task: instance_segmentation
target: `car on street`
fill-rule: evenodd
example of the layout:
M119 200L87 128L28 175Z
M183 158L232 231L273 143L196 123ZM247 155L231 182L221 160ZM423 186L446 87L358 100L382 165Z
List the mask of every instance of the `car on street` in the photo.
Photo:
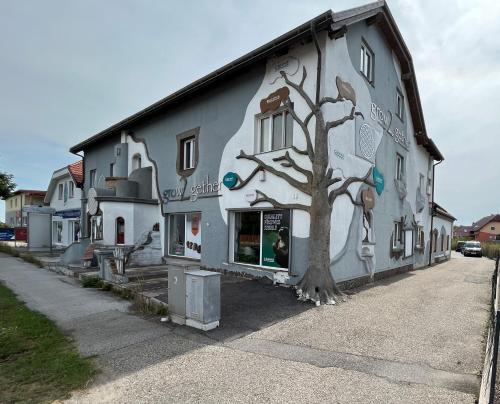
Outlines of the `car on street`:
M457 241L456 248L455 252L462 252L462 250L466 242L467 241Z
M463 247L463 255L466 256L475 256L482 257L482 250L481 243L478 241L467 241Z

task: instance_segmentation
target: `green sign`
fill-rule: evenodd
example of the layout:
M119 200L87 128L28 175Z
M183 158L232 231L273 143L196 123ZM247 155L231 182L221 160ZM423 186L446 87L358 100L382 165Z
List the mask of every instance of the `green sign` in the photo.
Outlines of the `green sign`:
M383 192L384 186L384 178L382 174L377 168L378 167L374 167L373 170L373 179L375 186L376 191L379 196Z
M238 179L237 175L233 172L229 172L225 174L223 178L223 183L226 187L230 189L236 185L238 180Z

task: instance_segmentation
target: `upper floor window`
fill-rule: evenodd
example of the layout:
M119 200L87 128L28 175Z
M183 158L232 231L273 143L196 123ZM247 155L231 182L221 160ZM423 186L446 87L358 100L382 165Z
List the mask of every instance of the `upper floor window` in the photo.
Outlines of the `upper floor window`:
M75 182L71 181L69 183L69 198L73 198L74 196L74 183Z
M269 114L262 115L257 117L258 129L258 145L257 149L259 153L282 149L292 146L293 138L293 119L287 108L281 108L276 112Z
M394 222L393 235L393 248L400 248L402 244L403 239L402 226L401 222Z
M115 163L111 163L110 166L110 171L109 173L110 177L114 177L114 173Z
M396 179L402 181L404 178L404 157L397 153L396 156L396 161L397 159L396 166Z
M199 140L198 142L199 128L196 128L177 135L177 173L182 176L187 176L191 175L197 166L199 155Z
M58 199L61 200L63 199L63 184L59 184L58 187Z
M139 154L135 154L132 159L132 170L135 170L141 168L141 163L142 165L141 159L141 155Z
M403 120L404 106L404 98L400 90L398 89L397 88L396 95L396 115L402 120Z
M491 226L491 230L495 231L493 230L495 230L495 226Z
M361 43L360 70L363 74L370 83L373 83L374 57L374 55L370 48L364 43Z
M90 187L94 187L95 186L96 174L96 170L94 169L92 170L90 170L89 181L89 185Z

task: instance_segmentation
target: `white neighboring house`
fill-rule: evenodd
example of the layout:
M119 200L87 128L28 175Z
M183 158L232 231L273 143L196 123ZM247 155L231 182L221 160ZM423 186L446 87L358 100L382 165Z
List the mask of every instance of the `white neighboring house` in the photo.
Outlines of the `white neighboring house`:
M54 247L64 247L68 246L72 243L79 240L80 236L81 195L81 188L83 181L83 164L81 160L60 169L54 171L46 193L44 203L54 209L54 213L52 217L52 242Z

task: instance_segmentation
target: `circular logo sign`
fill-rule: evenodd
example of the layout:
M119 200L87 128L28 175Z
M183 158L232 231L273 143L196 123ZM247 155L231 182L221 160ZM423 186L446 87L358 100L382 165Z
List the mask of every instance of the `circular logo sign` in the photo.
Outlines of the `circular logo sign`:
M380 172L377 167L373 167L373 179L375 186L376 191L379 196L382 194L385 184L383 175Z
M237 175L233 172L229 172L225 174L223 178L223 183L226 187L230 189L235 186L238 180L238 179Z

